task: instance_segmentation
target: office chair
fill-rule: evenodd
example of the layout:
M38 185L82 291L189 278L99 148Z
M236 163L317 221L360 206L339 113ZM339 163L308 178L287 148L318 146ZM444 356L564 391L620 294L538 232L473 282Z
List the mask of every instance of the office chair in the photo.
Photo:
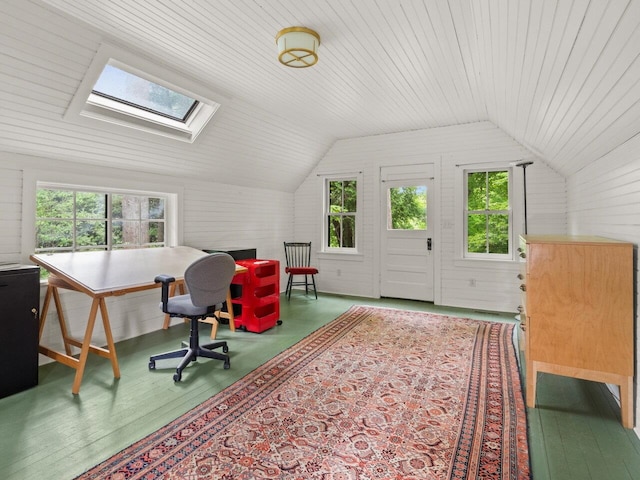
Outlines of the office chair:
M152 356L149 361L149 369L154 370L156 360L176 358L183 358L173 377L174 382L180 382L183 369L191 362L196 360L199 356L209 358L223 360L225 370L230 367L227 342L223 341L200 345L198 328L200 319L210 317L221 310L222 304L226 299L228 290L235 272L235 262L231 256L225 253L214 253L201 258L192 263L186 270L184 276L184 281L188 289L189 294L169 297L169 286L176 278L166 275L158 275L155 279L155 283L162 283L161 306L162 311L170 316L190 319L190 329L189 346L184 341L182 349ZM212 350L222 348L222 354Z
M308 294L308 290L309 284L313 286L316 300L317 298L317 293L315 281L315 274L319 273L318 269L310 265L311 253L311 242L304 243L302 242L284 242L286 264L285 273L289 274L286 290L286 294L289 301L293 285L305 285L305 294ZM304 281L294 281L295 275L304 275ZM309 283L309 275L311 278L311 283Z

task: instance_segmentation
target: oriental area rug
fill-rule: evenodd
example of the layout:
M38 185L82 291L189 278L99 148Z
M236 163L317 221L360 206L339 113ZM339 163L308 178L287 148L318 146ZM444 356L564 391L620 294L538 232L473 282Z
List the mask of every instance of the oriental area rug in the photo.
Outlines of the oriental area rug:
M435 479L530 479L525 411L515 351L512 341L513 324L481 321L421 312L362 306L354 307L183 416L78 477L82 479L202 479L229 480L268 479L387 479L392 480Z

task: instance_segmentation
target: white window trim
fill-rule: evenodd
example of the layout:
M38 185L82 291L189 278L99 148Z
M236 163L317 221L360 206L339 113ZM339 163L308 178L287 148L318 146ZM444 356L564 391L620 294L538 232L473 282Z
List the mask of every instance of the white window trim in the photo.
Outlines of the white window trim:
M108 44L102 44L95 56L85 76L64 115L65 121L109 129L126 127L191 143L194 141L223 103L229 101L223 96L210 90L197 82L175 72L160 66L160 62L151 62ZM99 97L92 93L92 89L107 63L197 100L199 104L186 122L182 123Z
M363 250L362 245L363 205L362 201L363 191L363 176L362 172L352 173L317 174L321 182L322 199L321 218L321 241L322 249L318 252L324 259L337 258L346 258L346 256L361 257ZM327 219L328 193L328 182L336 180L355 180L357 185L356 190L357 195L356 208L356 222L355 227L356 233L355 248L331 248L327 246L327 241L328 231L326 217Z
M515 220L519 214L519 203L514 196L514 168L504 162L483 162L481 166L476 163L457 165L455 179L455 253L455 266L462 266L472 264L480 268L484 265L488 267L497 263L512 262L518 261L516 254L516 248L518 244L518 233L515 227ZM466 249L466 203L467 199L466 182L466 176L468 172L490 171L493 170L509 170L509 200L510 204L509 221L510 252L506 254L467 254Z
M168 199L165 208L165 246L177 246L182 244L183 237L182 218L182 211L184 188L169 184L149 182L145 180L126 179L119 179L96 174L91 176L67 171L53 171L30 169L25 169L23 175L22 222L22 263L30 264L29 256L35 252L36 244L35 234L36 224L36 192L39 184L53 185L60 187L79 188L90 191L99 191L115 193L129 193L147 196L155 196L160 195ZM139 188L144 184L144 189Z

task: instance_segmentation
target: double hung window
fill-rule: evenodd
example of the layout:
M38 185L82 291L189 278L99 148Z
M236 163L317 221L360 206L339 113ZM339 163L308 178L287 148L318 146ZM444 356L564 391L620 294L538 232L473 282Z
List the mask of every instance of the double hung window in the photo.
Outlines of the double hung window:
M338 251L353 252L357 249L357 232L359 223L358 212L358 193L359 183L357 178L326 178L325 183L325 206L324 210L325 224L325 235L323 251L340 252Z
M512 211L510 195L510 171L502 169L494 170L472 171L465 171L465 202L464 223L465 257L472 258L508 258L511 254Z

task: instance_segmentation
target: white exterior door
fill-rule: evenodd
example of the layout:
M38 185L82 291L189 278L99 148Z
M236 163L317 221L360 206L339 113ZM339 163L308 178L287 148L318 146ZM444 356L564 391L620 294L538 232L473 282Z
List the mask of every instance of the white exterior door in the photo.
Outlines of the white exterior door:
M434 301L434 280L433 231L434 227L429 220L429 211L432 205L433 164L428 164L405 166L381 167L381 256L380 295L386 297L430 301Z

